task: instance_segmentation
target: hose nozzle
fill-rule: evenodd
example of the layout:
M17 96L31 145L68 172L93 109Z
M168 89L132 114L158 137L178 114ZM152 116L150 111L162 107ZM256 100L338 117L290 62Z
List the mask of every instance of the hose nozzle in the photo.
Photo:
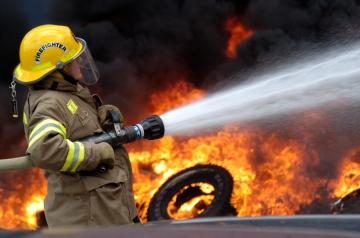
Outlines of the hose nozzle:
M135 125L141 133L141 137L140 139L144 138L145 139L152 140L162 138L164 135L165 130L164 129L164 125L162 120L159 116L155 115L153 115L146 118L139 123L140 124Z
M157 115L153 115L146 118L139 123L138 124L122 128L118 131L113 130L113 131L87 137L80 141L87 141L97 143L105 142L109 143L113 145L126 144L137 140L146 139L151 140L158 139L163 137L165 131L163 122L161 118Z

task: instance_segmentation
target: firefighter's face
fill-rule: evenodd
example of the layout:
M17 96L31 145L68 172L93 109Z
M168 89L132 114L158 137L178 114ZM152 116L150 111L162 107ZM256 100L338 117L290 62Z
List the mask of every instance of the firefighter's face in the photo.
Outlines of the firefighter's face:
M83 75L81 73L80 67L78 62L76 61L74 61L69 64L65 66L64 70L75 79L79 81L82 81L83 79Z

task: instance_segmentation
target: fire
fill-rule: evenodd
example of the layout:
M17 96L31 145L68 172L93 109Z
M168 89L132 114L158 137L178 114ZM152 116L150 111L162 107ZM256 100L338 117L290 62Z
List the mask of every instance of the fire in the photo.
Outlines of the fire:
M214 198L214 196L212 193L216 189L212 185L205 183L196 183L185 187L180 190L171 200L167 209L169 214L172 219L182 219L186 218L193 217L202 213L210 204ZM192 198L188 201L182 204L179 208L175 203L179 195L184 194L182 193L190 188L188 187L197 188L201 191L201 195Z
M169 90L162 91L158 93L155 93L150 96L150 103L151 101L150 109L151 113L159 115L173 108L202 98L205 94L202 90L195 88L190 84L186 80L184 76L179 78L175 85Z
M1 203L0 210L0 227L4 229L15 229L19 228L26 229L36 229L38 225L37 223L36 214L43 210L43 202L46 192L46 184L45 180L40 169L34 169L23 172L11 172L3 175L7 179L3 181L12 181L13 183L8 182L9 184L6 189L4 188L0 190Z
M227 20L225 24L225 28L226 30L229 34L228 43L227 41L226 56L231 59L232 59L236 58L237 50L237 46L243 41L247 39L251 36L253 32L250 30L246 29L239 18L240 17L234 16L230 16Z
M26 221L30 226L31 227L36 228L38 224L37 225L37 221L36 217L37 213L43 211L44 209L43 200L43 196L39 195L31 197L33 201L29 202L26 206Z
M340 170L340 175L337 181L334 181L332 185L334 188L334 193L335 197L342 197L355 190L360 189L360 161L359 152L360 152L359 148L356 148L348 153L348 154L343 161Z

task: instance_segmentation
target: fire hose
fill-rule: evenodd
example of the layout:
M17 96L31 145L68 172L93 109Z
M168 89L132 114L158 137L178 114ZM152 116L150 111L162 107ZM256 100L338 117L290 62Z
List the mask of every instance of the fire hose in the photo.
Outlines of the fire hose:
M165 131L163 122L161 118L157 115L153 115L146 118L136 125L132 125L124 128L118 124L114 124L114 129L110 131L97 134L80 139L79 141L84 142L92 142L96 144L103 142L107 142L113 146L125 144L135 141L143 139L152 140L158 139L163 137ZM0 171L18 170L23 169L29 168L34 166L32 162L28 156L22 156L18 157L0 160ZM101 170L105 170L107 168L101 165L99 168Z

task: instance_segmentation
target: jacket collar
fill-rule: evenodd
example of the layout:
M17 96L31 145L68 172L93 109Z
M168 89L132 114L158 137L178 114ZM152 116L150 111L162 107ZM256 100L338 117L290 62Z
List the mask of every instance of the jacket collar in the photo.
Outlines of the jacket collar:
M83 86L79 83L73 84L67 81L62 78L54 76L50 76L36 84L29 87L30 92L36 90L53 90L67 92L71 93L79 97L85 101L87 102L95 105L92 97L88 88Z
M72 92L76 92L79 84L72 84L68 82L62 78L54 76L50 76L46 78L35 84L30 86L30 89L33 90L40 90L44 89L60 91Z

